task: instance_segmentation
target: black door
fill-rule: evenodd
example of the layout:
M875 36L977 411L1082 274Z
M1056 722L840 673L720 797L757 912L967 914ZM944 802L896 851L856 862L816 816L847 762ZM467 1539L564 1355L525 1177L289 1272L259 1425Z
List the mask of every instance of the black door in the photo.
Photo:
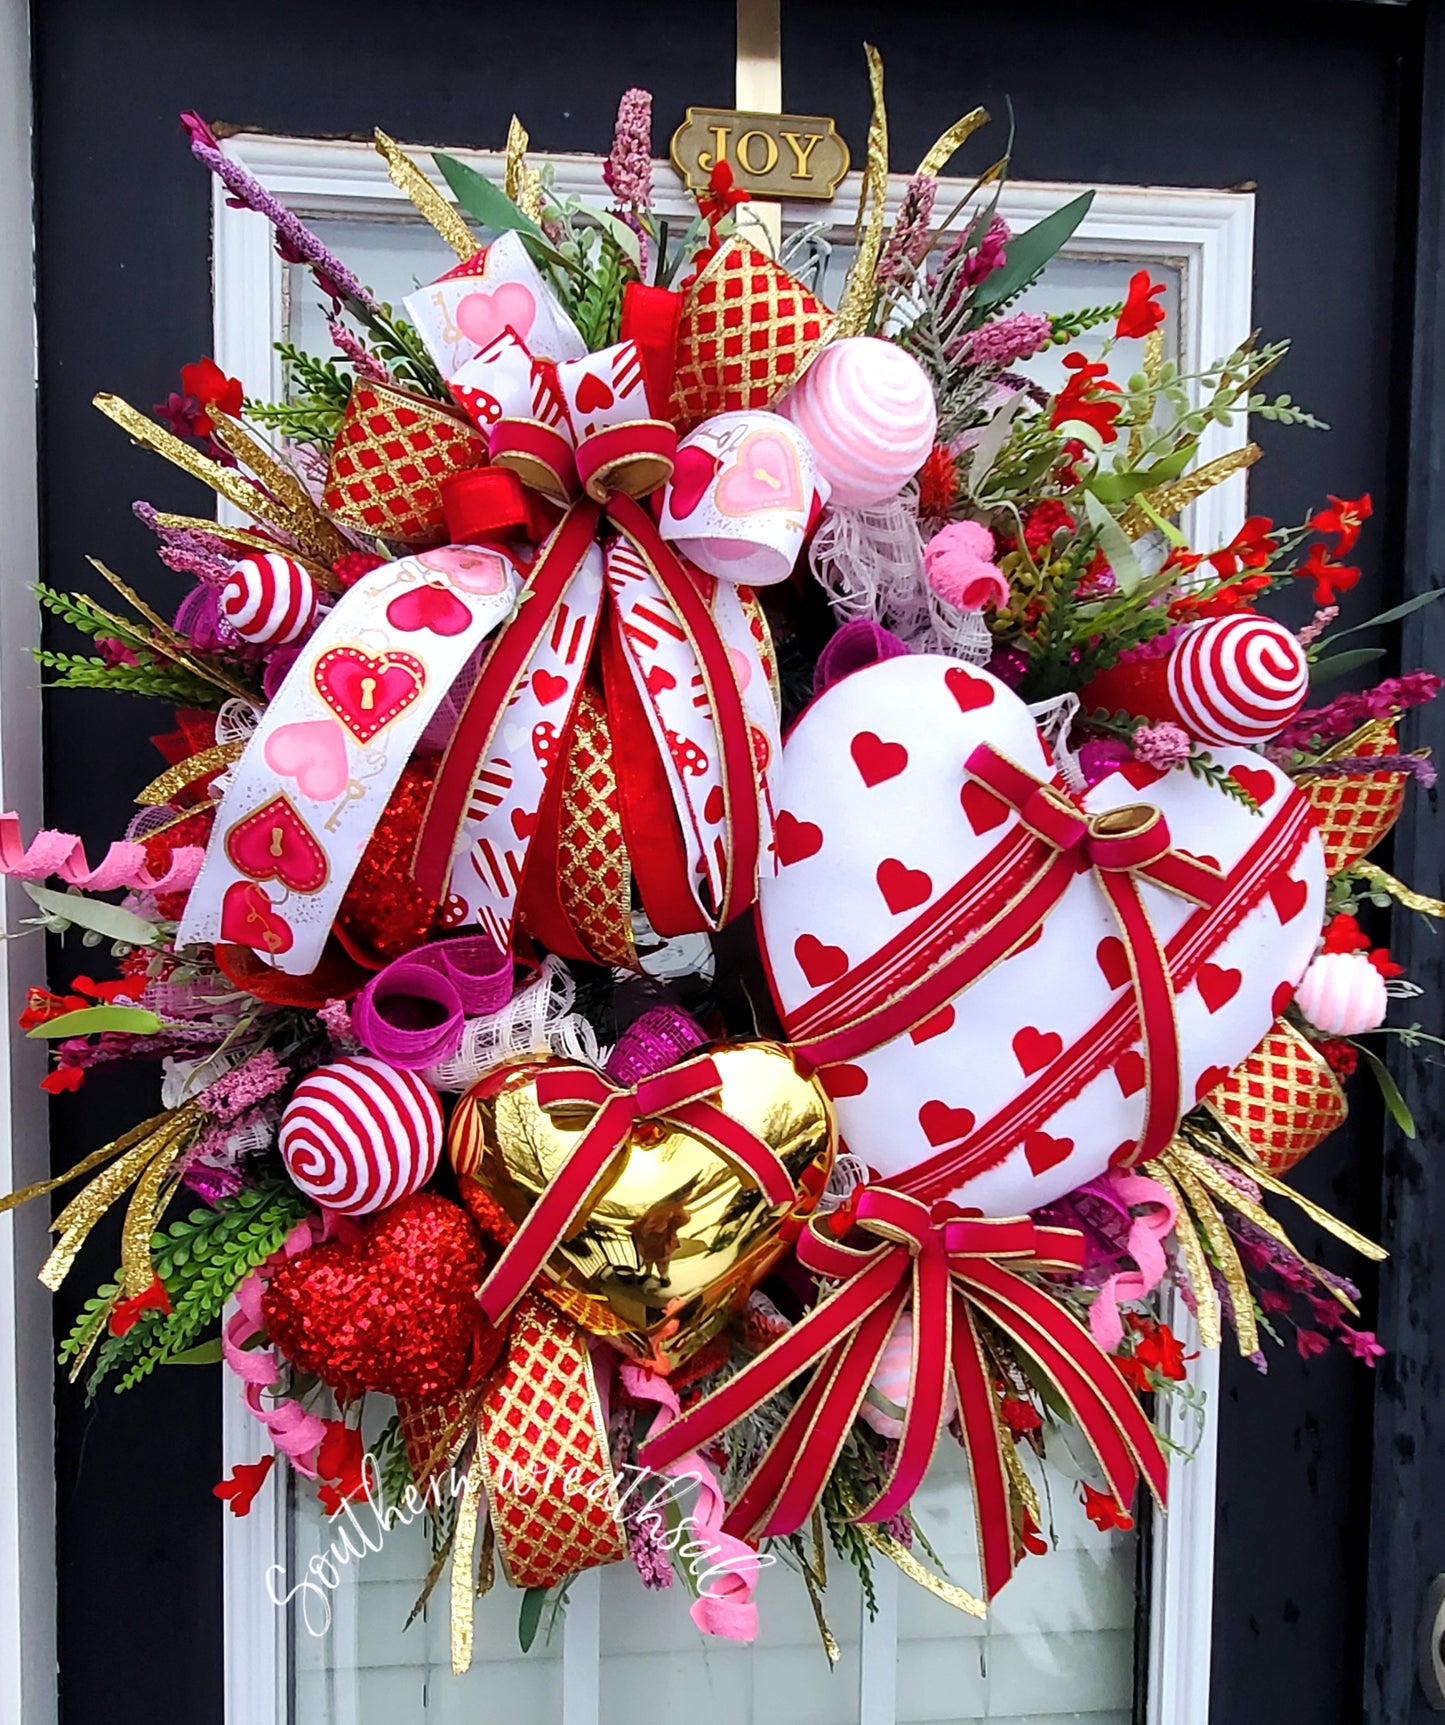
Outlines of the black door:
M1436 6L1260 3L1150 9L1131 3L976 5L783 0L785 105L835 116L858 152L868 121L860 43L877 43L888 67L895 168L910 168L945 124L975 101L1017 118L1016 176L1035 179L1257 188L1256 323L1296 341L1282 385L1335 427L1329 436L1255 428L1268 453L1251 493L1255 509L1297 521L1330 491L1375 497L1361 612L1391 604L1445 563L1430 490L1441 447L1430 419L1442 111ZM208 497L122 440L88 405L101 387L145 405L169 393L178 363L209 351L209 184L188 158L174 116L183 108L263 131L367 136L377 123L399 138L498 148L516 109L540 151L605 151L618 92L634 82L653 89L660 135L689 103L731 103L735 20L730 5L490 8L438 0L394 6L263 0L223 9L171 0L50 0L35 9L45 574L55 585L86 588L88 551L172 601L130 502L204 514ZM1362 1098L1349 1128L1306 1163L1299 1184L1348 1220L1405 1243L1404 1262L1387 1272L1379 1328L1395 1357L1376 1381L1346 1359L1272 1355L1268 1382L1227 1360L1222 1401L1212 1717L1229 1725L1406 1721L1416 1593L1445 1561L1445 1530L1422 1525L1430 1451L1440 1481L1441 1386L1429 1352L1429 1239L1445 1222L1426 1139L1382 1153L1383 1126ZM62 1381L57 1454L63 1716L88 1725L221 1720L221 1562L218 1389L211 1373L171 1371L144 1392L90 1408ZM99 843L126 825L129 788L152 774L147 717L103 697L65 692L47 705L48 822ZM64 1167L146 1109L141 1080L117 1076L57 1102L54 1161ZM1402 839L1412 880L1429 892L1438 839L1417 823ZM1439 624L1421 624L1410 645L1441 660ZM1420 981L1442 980L1433 948L1412 957ZM1372 1550L1372 1433L1379 1429Z

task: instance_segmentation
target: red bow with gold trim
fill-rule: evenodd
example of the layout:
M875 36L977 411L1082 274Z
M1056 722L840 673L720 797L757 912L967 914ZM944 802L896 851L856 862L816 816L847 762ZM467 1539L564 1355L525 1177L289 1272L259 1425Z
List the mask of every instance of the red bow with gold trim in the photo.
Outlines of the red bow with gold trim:
M882 1523L900 1511L922 1482L939 1436L950 1378L957 1393L960 1433L972 1470L985 1589L991 1598L1011 1576L1016 1554L1003 1443L982 1323L993 1325L1035 1361L1071 1412L1093 1450L1120 1510L1128 1509L1141 1471L1161 1503L1167 1486L1165 1462L1152 1429L1119 1371L1062 1303L1020 1271L1072 1271L1082 1263L1082 1236L1072 1230L1041 1227L1027 1217L992 1219L876 1187L863 1190L849 1210L810 1222L798 1244L799 1259L819 1276L840 1284L797 1324L735 1376L642 1448L641 1465L660 1467L710 1442L810 1367L812 1377L730 1511L725 1531L752 1538L792 1533L805 1523L818 1503L898 1318L911 1305L914 1332L909 1394L901 1438L886 1480L856 1519ZM828 1237L843 1216L867 1243Z

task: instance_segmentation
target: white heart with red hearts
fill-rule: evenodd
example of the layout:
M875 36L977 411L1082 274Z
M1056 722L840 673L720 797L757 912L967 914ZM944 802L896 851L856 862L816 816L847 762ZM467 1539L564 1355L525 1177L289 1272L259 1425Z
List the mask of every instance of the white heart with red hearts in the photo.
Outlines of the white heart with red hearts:
M1026 705L995 677L944 657L913 655L874 664L834 684L805 711L787 740L773 788L778 810L774 874L760 882L760 930L774 995L789 1034L818 1021L819 1002L847 1000L863 965L936 936L943 897L969 875L984 880L1025 834L1017 813L966 773L963 763L983 741L1041 780L1054 780L1055 766ZM1144 1060L1125 949L1114 913L1093 872L1077 873L1034 935L920 1023L822 1070L847 1146L882 1178L928 1198L950 1196L993 1215L1033 1210L1135 1156L1145 1116ZM1089 815L1145 801L1163 811L1174 847L1218 866L1228 882L1221 905L1209 910L1143 879L1137 887L1173 977L1183 1106L1189 1109L1258 1045L1298 983L1316 947L1325 897L1325 858L1302 794L1273 766L1250 750L1217 748L1213 757L1259 801L1258 811L1179 767L1164 773L1132 763L1095 785L1082 800Z

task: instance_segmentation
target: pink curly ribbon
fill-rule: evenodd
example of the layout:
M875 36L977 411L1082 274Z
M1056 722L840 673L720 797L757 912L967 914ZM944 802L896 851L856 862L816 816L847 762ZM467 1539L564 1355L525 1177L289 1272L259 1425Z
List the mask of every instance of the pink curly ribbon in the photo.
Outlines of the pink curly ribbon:
M742 1642L754 1641L758 1628L757 1607L752 1598L760 1565L753 1547L723 1531L727 1503L711 1469L697 1452L687 1452L657 1471L674 1478L695 1480L699 1493L690 1517L696 1544L707 1551L709 1568L721 1568L721 1573L708 1574L702 1581L703 1591L690 1607L690 1617L700 1632ZM650 1435L656 1437L680 1416L680 1403L668 1380L625 1360L619 1367L624 1387L635 1400L654 1403L659 1408Z
M1111 1182L1118 1199L1128 1207L1147 1207L1144 1214L1132 1218L1125 1249L1137 1268L1115 1273L1101 1285L1089 1310L1089 1328L1094 1340L1104 1352L1112 1352L1122 1341L1123 1329L1119 1306L1126 1302L1141 1299L1159 1285L1167 1266L1162 1242L1172 1229L1176 1218L1176 1205L1168 1191L1152 1179L1138 1174L1119 1174Z
M333 1218L312 1217L298 1224L279 1249L247 1277L235 1294L238 1309L223 1328L222 1349L227 1366L245 1386L244 1400L249 1412L265 1427L276 1450L285 1455L293 1467L308 1478L316 1479L315 1454L326 1433L325 1423L292 1398L265 1406L261 1394L281 1378L282 1360L274 1350L249 1348L245 1345L263 1331L262 1300L269 1278L283 1263L336 1231Z
M99 865L91 870L80 837L53 830L40 830L28 849L24 846L18 814L0 814L0 874L36 882L55 874L69 885L100 892L121 888L155 893L188 890L194 883L205 855L203 847L193 846L176 847L166 872L156 876L150 869L144 845L128 841L113 842Z

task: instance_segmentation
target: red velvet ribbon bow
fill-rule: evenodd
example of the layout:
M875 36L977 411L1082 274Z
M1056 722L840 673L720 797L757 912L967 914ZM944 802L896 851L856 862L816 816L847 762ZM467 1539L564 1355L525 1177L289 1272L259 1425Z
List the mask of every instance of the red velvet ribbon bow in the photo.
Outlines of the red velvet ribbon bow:
M791 1206L796 1196L791 1176L770 1146L726 1113L718 1102L723 1080L710 1056L699 1056L645 1078L630 1089L618 1088L590 1067L563 1063L546 1068L535 1081L539 1105L550 1114L591 1112L586 1128L525 1218L477 1294L484 1313L495 1326L538 1278L556 1247L568 1237L578 1216L628 1152L634 1127L646 1120L699 1138L753 1181L773 1207Z
M1141 880L1202 905L1217 905L1227 884L1220 869L1174 848L1166 819L1156 806L1139 802L1090 815L1081 810L1053 786L1046 784L987 744L978 745L966 761L966 771L1017 811L1022 823L1080 870L1090 868L1117 918L1138 1008L1145 1068L1145 1119L1134 1160L1147 1160L1161 1151L1171 1139L1181 1114L1181 1080L1173 981L1138 888Z
M666 421L650 417L602 428L578 441L564 428L530 419L502 418L488 430L492 464L510 468L524 484L569 508L530 571L517 612L494 642L443 758L417 842L413 871L421 893L441 901L477 767L489 754L506 710L523 688L534 654L549 634L592 542L605 528L628 540L647 566L696 657L717 746L724 799L723 825L727 838L723 893L712 920L719 927L745 911L753 901L761 843L758 795L749 729L731 661L697 577L662 538L641 499L671 477L678 432ZM649 405L654 412L670 400L678 295L630 284L624 303L623 337L637 343Z
M1116 1367L1063 1304L1019 1271L1071 1271L1082 1266L1083 1237L1073 1230L1041 1227L1027 1217L992 1219L876 1187L863 1190L849 1212L811 1220L798 1245L799 1258L814 1273L841 1285L734 1377L642 1448L641 1465L660 1468L713 1440L811 1366L813 1376L731 1509L724 1530L740 1537L786 1535L804 1525L817 1505L900 1315L912 1307L913 1349L902 1436L882 1488L854 1519L882 1523L903 1509L924 1478L940 1432L950 1379L957 1395L959 1428L973 1479L985 1589L991 1598L1012 1574L1016 1550L997 1400L981 1318L999 1329L1035 1361L1071 1412L1098 1459L1119 1508L1128 1509L1141 1471L1162 1503L1166 1485L1166 1466L1152 1429ZM842 1216L867 1243L853 1244L824 1232Z

